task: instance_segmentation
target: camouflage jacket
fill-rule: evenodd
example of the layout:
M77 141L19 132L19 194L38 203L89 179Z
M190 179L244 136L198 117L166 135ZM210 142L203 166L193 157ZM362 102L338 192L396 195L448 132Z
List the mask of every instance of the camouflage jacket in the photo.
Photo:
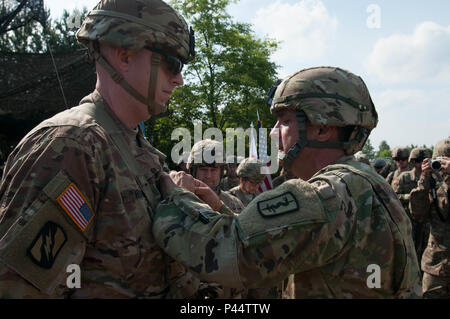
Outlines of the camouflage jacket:
M262 193L249 204L239 216L227 216L213 212L193 194L178 188L171 189L167 199L157 207L153 228L155 237L167 253L197 272L202 279L236 287L273 287L294 272L296 277L296 298L412 298L421 296L419 281L419 269L411 233L411 223L391 187L372 169L349 156L340 158L336 165L329 166L319 172L308 182L298 179L289 180L273 190ZM367 283L373 279L373 271L378 278L372 286Z
M436 190L437 203L435 203L431 195L430 182L430 178L422 175L419 180L417 188L413 189L410 194L410 210L413 218L419 221L429 220L430 224L430 233L428 243L422 257L421 266L423 271L432 275L450 277L450 226L449 183L449 176L446 177L448 181L444 181L438 176L434 176L437 181L435 190Z
M145 178L152 188L154 197L149 201L144 195L117 148L104 129L95 119L82 112L76 107L62 112L38 125L22 140L9 157L0 189L0 297L13 298L56 298L61 297L84 298L160 298L179 295L170 291L169 282L178 280L186 271L165 254L153 238L151 214L160 200L156 184L164 164L164 155L150 145L139 131L128 129L111 111L98 92L91 93L80 102L94 104L105 109L115 123L119 134L123 135L135 159L145 172ZM79 265L81 273L81 288L70 289L66 286L67 268L71 264ZM194 278L184 278L186 286L198 280Z
M399 169L395 169L397 170L391 172L387 175L386 180L388 183L392 185L392 183L402 172L399 171Z
M227 192L234 196L238 198L243 204L245 208L259 193L252 195L254 194L245 194L241 189L239 185L233 188L229 191Z
M415 175L414 169L409 171L403 172L396 178L392 182L392 187L395 192L402 203L406 211L409 213L409 203L410 193L417 185L419 178L420 177Z
M220 191L219 196L219 197L228 208L235 214L239 214L243 210L245 206L243 204L240 199L231 194L227 193L229 192Z

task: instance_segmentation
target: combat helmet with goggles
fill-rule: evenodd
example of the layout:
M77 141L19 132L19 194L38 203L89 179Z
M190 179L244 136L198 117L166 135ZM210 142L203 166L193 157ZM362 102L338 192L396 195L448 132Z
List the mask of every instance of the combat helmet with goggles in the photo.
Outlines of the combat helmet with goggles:
M122 86L124 90L139 101L147 106L150 115L156 115L167 111L167 105L162 104L155 101L158 70L162 58L164 58L169 70L175 74L180 73L183 66L193 59L195 54L194 30L188 28L186 21L172 7L160 0L129 0L125 1L111 0L102 0L87 15L82 25L76 34L77 41L88 48L89 56L100 64L110 75L113 80ZM147 96L144 96L126 82L122 76L102 55L99 49L99 43L104 43L114 47L132 50L146 49L152 51L151 60L151 69Z
M293 161L304 147L319 148L336 148L344 150L346 155L352 155L361 150L371 131L378 124L378 115L367 88L362 79L346 70L334 67L317 67L301 70L286 78L269 91L268 101L273 114L284 109L296 110L296 117L298 125L299 139L286 153L280 152L279 157L283 162L283 166L289 169ZM347 127L351 130L347 139L342 141L326 141L322 142L306 139L306 125L307 119L311 124L341 127Z

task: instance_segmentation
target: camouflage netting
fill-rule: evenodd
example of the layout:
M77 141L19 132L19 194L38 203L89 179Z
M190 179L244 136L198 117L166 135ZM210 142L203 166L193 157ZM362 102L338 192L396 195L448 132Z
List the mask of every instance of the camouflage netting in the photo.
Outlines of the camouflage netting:
M0 56L0 146L2 153L9 153L9 149L15 145L26 133L43 120L65 109L66 107L50 54L3 53ZM92 91L95 85L96 78L94 65L88 61L84 50L61 54L53 54L67 102L69 108L78 104L82 97Z

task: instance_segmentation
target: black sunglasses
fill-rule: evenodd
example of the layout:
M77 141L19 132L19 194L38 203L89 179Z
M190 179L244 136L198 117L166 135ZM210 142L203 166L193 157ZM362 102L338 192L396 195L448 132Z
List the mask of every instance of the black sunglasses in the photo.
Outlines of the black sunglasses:
M171 72L175 75L179 74L182 70L184 66L184 63L177 57L168 53L165 51L157 48L153 48L148 46L143 47L150 51L158 53L164 56L166 62L169 70Z
M406 161L409 159L407 158L394 158L394 161Z

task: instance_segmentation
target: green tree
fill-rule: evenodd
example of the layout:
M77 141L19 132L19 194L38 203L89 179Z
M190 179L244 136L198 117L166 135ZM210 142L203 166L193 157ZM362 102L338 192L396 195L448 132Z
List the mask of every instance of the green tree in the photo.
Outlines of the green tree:
M369 159L369 160L373 160L375 157L375 152L374 148L371 143L370 139L368 138L361 151L362 153L367 155Z
M49 45L53 53L57 53L70 52L74 50L78 50L83 48L77 43L75 36L76 26L69 24L73 21L72 17L78 17L77 23L81 23L88 10L84 7L81 12L75 9L70 15L65 9L61 18L53 21L49 18L50 14L49 10L45 11L45 16L42 21L38 21L27 17L31 14L26 10L17 14L17 22L4 33L0 35L0 51L4 52L27 53L48 53L47 43ZM3 13L7 9L3 6Z
M380 158L390 157L392 156L392 152L389 145L388 145L387 141L383 140L380 144L377 152L376 155L377 158L382 157Z
M195 31L196 39L196 57L186 68L183 74L185 85L176 89L171 99L170 108L171 116L148 121L150 138L156 146L166 154L170 154L170 150L177 141L171 141L170 134L175 127L187 127L193 132L193 119L203 122L203 130L215 126L225 132L226 128L232 128L239 127L248 128L251 122L256 122L256 112L258 108L264 127L271 128L275 121L265 103L265 98L268 90L276 80L276 65L270 61L270 57L277 47L277 43L269 39L260 40L256 37L249 24L234 22L226 10L231 0L187 0L185 1L173 1L172 5L189 21Z

